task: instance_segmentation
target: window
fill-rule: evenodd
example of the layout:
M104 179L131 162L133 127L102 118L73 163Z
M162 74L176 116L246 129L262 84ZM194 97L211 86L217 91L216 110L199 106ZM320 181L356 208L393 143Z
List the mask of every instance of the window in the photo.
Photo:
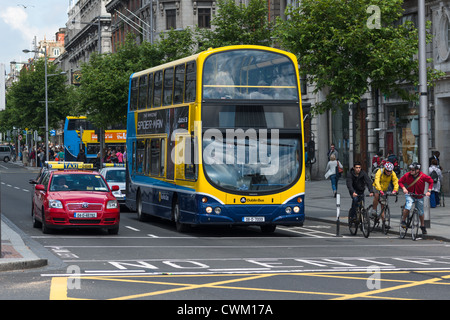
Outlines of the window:
M147 106L147 75L146 75L139 77L139 98L138 109L145 109Z
M133 78L131 82L131 87L130 106L130 110L136 110L137 108L138 90L138 78Z
M191 62L186 64L186 71L185 98L185 102L194 102L196 98L196 66L195 62Z
M164 77L163 98L163 106L167 106L172 104L173 92L174 74L174 70L173 68L169 68L164 70Z
M151 151L150 149L151 155L151 160L150 165L151 163L150 174L152 175L157 176L160 174L161 146L161 140L159 139L151 139Z
M160 107L161 105L162 84L162 71L157 71L154 76L154 86L153 105L155 107Z
M168 30L172 29L176 29L176 9L168 9L170 10L166 10L166 29Z
M183 103L184 79L185 81L185 66L184 64L182 65L176 66L175 71L175 80L174 91L173 104L176 104Z
M136 174L142 174L144 173L145 155L146 141L144 140L139 140L137 141L136 158Z
M148 108L150 108L152 107L153 97L153 73L152 73L148 75L148 94L147 92L148 98Z
M199 8L198 11L198 27L201 28L211 28L211 22L210 24L211 16L211 9L209 8Z

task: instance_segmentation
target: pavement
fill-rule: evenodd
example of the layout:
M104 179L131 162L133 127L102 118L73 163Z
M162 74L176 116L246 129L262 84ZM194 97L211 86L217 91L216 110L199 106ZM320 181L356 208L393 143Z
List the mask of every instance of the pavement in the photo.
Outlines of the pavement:
M0 272L4 271L19 270L42 267L47 265L49 256L28 236L3 215L1 215L1 245ZM336 203L337 198L333 198L330 180L321 180L319 181L306 181L305 211L306 215L305 227L311 221L320 221L332 224L337 225L337 217L338 207ZM444 241L450 241L450 211L448 207L443 206L443 202L441 198L441 206L434 208L430 208L430 214L429 227L427 228L428 234L420 238L424 239L434 239ZM344 178L338 182L338 194L340 195L339 218L340 227L337 236L348 235L347 221L348 211L351 205L351 199L346 187ZM389 203L391 210L391 228L388 236L393 236L398 235L401 209L400 206L404 204L404 195L400 192L397 203L393 202L395 198L391 197ZM366 198L366 206L370 205L373 198ZM29 170L36 170L36 168L29 168ZM381 235L381 231L374 230Z

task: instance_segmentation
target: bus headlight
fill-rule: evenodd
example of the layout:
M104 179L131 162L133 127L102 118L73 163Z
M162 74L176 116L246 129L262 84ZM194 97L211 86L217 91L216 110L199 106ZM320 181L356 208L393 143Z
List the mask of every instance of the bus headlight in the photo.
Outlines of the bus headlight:
M220 214L221 212L221 208L220 207L216 207L214 210L214 211L216 214Z
M285 210L286 213L289 214L292 212L292 208L290 207L286 207Z
M294 213L299 213L300 211L300 207L296 206L294 206L293 209Z
M205 209L208 214L212 213L213 209L212 207L208 206L209 207L205 207L207 208Z

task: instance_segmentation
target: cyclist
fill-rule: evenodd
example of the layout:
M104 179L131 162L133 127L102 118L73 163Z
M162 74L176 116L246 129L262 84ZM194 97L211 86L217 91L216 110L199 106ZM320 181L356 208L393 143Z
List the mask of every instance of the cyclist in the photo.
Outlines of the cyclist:
M349 213L349 218L353 220L356 216L356 209L358 205L359 199L357 198L361 195L364 195L365 188L367 187L370 193L370 196L373 196L373 190L372 181L365 171L361 167L361 162L357 161L353 164L353 168L349 172L347 176L346 182L350 195L352 199L352 206Z
M381 168L376 172L373 185L375 189L375 193L373 203L373 208L371 214L376 216L376 211L379 200L380 195L383 195L387 191L391 181L394 187L392 194L394 194L398 192L399 187L397 175L393 170L394 166L391 162L386 162L383 168ZM381 218L384 222L384 211Z
M405 198L406 202L402 214L402 219L401 226L406 228L406 219L414 201L417 209L418 209L421 226L422 233L427 235L427 232L424 223L424 216L423 205L424 201L422 196L413 197L409 195L409 193L422 194L424 193L425 186L425 182L429 183L428 190L425 195L429 197L433 186L433 181L431 177L427 175L420 171L421 166L418 162L413 162L409 167L410 171L403 175L398 182L402 190L405 194Z

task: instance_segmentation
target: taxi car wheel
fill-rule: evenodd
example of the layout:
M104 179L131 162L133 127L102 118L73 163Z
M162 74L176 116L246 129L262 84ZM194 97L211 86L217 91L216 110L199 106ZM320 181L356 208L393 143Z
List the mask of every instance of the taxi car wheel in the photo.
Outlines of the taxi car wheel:
M53 230L47 226L47 224L45 222L45 212L43 207L42 209L42 232L45 234L51 234Z
M33 227L36 228L40 228L42 227L42 223L36 219L35 213L34 210L34 206L32 206L32 217Z
M108 234L113 235L117 235L119 232L119 226L109 229L107 229L108 233Z

